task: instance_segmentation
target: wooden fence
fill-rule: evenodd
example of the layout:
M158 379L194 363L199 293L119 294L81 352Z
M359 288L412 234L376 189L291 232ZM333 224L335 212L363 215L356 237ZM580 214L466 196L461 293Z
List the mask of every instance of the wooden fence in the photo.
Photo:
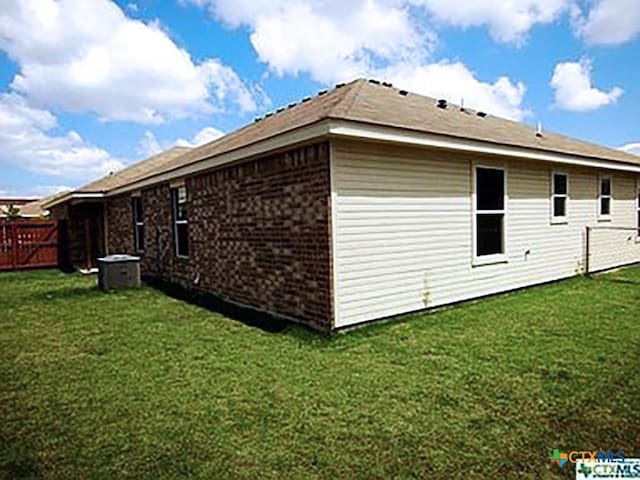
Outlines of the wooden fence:
M21 269L58 266L59 262L58 223L53 221L0 220L0 271L7 270L17 270Z

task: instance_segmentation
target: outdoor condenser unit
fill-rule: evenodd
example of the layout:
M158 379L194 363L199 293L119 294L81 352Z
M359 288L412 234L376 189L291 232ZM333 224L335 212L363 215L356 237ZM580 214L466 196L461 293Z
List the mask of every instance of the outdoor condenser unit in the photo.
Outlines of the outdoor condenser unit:
M99 288L105 292L109 291L140 286L140 258L135 256L127 255L109 255L98 259L99 268L98 279Z

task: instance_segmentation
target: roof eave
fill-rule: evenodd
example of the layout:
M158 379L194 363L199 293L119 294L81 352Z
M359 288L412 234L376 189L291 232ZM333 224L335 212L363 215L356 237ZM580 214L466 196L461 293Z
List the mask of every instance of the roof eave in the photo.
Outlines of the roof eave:
M56 198L49 202L43 203L42 208L48 209L76 199L100 199L104 198L105 194L104 192L73 192L73 191L60 197Z
M583 166L587 167L640 173L640 164L616 160L582 156L567 152L557 152L456 137L342 119L325 118L318 121L250 144L218 155L201 159L187 165L168 170L104 192L87 193L83 192L73 192L42 206L49 208L74 199L87 199L108 198L191 175L223 165L255 157L323 138L323 137L348 138L418 146L438 149L525 159Z
M350 138L408 145L420 146L439 149L532 160L584 166L589 167L640 173L640 163L625 162L618 160L583 156L567 152L558 152L521 147L478 140L468 139L399 128L365 123L348 120L336 120L331 123L330 136L337 138Z

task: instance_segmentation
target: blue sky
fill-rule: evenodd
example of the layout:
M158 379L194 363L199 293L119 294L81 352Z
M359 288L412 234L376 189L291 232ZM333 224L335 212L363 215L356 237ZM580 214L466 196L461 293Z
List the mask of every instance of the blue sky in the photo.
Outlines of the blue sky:
M198 145L239 127L266 112L337 83L359 77L376 77L413 91L458 102L530 124L542 122L543 128L640 154L640 68L640 2L633 0L469 0L282 0L30 0L5 0L0 8L0 195L44 195L65 187L74 187L173 145Z

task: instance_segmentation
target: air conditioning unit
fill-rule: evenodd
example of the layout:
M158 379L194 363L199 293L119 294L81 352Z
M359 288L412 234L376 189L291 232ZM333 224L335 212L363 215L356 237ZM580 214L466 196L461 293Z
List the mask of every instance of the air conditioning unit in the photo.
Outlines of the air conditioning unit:
M98 277L99 288L105 292L128 288L138 287L141 285L140 276L140 257L128 255L110 255L98 259L99 268Z

